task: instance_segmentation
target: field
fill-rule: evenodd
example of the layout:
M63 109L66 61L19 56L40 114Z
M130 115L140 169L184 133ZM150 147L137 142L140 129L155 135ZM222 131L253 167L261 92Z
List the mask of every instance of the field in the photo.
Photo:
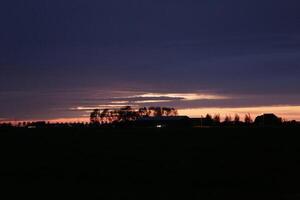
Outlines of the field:
M222 199L227 196L233 199L300 199L300 140L299 129L261 129L255 128L183 129L130 129L0 129L0 145L1 163L0 170L1 182L8 184L44 184L49 183L54 185L67 184L77 184L81 186L91 183L94 185L87 194L74 189L71 195L84 197L91 196L109 196L104 199L170 199L174 197L185 199ZM56 194L52 190L52 195Z

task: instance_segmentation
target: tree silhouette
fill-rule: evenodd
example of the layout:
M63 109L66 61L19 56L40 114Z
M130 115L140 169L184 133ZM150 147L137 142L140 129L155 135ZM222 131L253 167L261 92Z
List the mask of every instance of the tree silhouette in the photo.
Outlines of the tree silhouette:
M229 124L232 122L232 117L230 115L226 115L225 120L224 118L224 123Z
M101 123L108 123L109 121L110 114L109 113L109 109L105 109L101 112L100 117Z
M207 114L204 120L204 123L209 126L213 125L214 121L211 115L209 114Z
M101 118L100 109L95 109L91 112L90 117L90 122L93 124L99 124L101 122Z
M170 116L171 114L171 109L166 107L163 107L162 110L162 116Z
M253 121L251 117L250 113L249 113L245 115L244 122L247 124L251 124Z
M117 109L103 109L101 113L100 109L95 109L91 112L90 117L90 122L94 124L97 123L108 123L126 121L132 121L137 119L141 117L153 117L172 116L176 116L177 114L177 110L173 108L163 107L164 108L158 107L153 107L147 108L145 107L137 109L133 109L133 108L129 106L127 106Z
M177 114L178 114L176 109L172 108L164 107L163 108L159 107L149 107L148 111L149 115L147 115L153 117L170 116L177 116Z
M162 110L162 116L177 116L177 112L176 109L172 108L164 107L160 110Z
M240 116L237 114L235 114L234 121L235 124L239 124L240 122Z
M118 111L120 116L121 121L129 121L136 120L139 116L139 112L132 109L132 107L128 106L122 108Z
M149 116L154 117L152 116L156 116L156 108L154 107L149 107L148 111L149 109Z
M145 107L141 108L139 108L138 113L139 111L139 116L143 117L148 116L150 115L149 110Z
M212 120L212 116L209 114L207 114L205 118L208 120Z
M163 111L161 107L155 107L155 116L159 117L163 116Z
M216 124L218 124L222 121L221 120L220 114L216 114L213 119Z

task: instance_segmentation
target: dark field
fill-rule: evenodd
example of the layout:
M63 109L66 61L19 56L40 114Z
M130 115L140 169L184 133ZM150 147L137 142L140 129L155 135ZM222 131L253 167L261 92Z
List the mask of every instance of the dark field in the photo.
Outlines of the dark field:
M66 196L78 196L82 197L96 196L100 197L106 195L105 199L171 199L175 197L183 199L223 199L227 197L231 199L300 199L300 134L299 129L229 129L221 129L100 129L2 129L0 134L1 162L0 170L1 182L8 184L49 184L58 185L65 184L69 185L74 183L83 186L88 183L92 183L94 187L89 187L89 192L82 192L76 189L69 192L63 190ZM49 195L55 195L57 190L53 190ZM32 193L27 190L27 195Z

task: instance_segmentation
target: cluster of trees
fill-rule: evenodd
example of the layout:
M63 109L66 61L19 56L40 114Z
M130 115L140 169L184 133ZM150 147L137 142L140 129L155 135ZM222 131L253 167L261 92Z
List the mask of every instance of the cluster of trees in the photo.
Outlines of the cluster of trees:
M224 124L239 124L243 122L246 124L250 124L253 123L253 120L250 114L246 114L244 117L244 121L242 121L241 117L237 114L233 117L229 115L226 115L223 121ZM221 118L219 114L213 116L209 114L207 114L203 119L206 123L207 124L211 124L209 125L216 124L220 124L221 122Z
M148 107L150 108L145 107L137 109L133 109L132 107L128 106L117 109L95 109L91 112L90 117L90 122L94 124L99 124L116 122L129 121L133 121L139 118L144 117L150 117L169 116L177 116L178 112L175 108L163 107Z

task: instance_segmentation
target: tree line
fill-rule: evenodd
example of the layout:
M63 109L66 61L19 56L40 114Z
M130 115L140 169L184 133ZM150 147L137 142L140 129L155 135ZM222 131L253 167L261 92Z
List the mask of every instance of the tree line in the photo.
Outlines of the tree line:
M173 116L177 116L178 114L177 110L175 108L165 107L144 107L136 109L135 109L130 106L126 106L118 109L95 109L91 112L90 117L90 122L94 124L100 124L116 122L131 121L133 121L139 118L144 117L154 117Z
M244 119L240 119L242 118L237 114L233 115L235 116L233 117L230 115L226 115L223 121L221 121L221 117L220 114L217 114L213 116L209 114L202 118L209 124L217 124L223 122L221 123L228 124L237 124L242 123L249 124L253 123L253 120L250 114L248 113L249 114L245 114Z

